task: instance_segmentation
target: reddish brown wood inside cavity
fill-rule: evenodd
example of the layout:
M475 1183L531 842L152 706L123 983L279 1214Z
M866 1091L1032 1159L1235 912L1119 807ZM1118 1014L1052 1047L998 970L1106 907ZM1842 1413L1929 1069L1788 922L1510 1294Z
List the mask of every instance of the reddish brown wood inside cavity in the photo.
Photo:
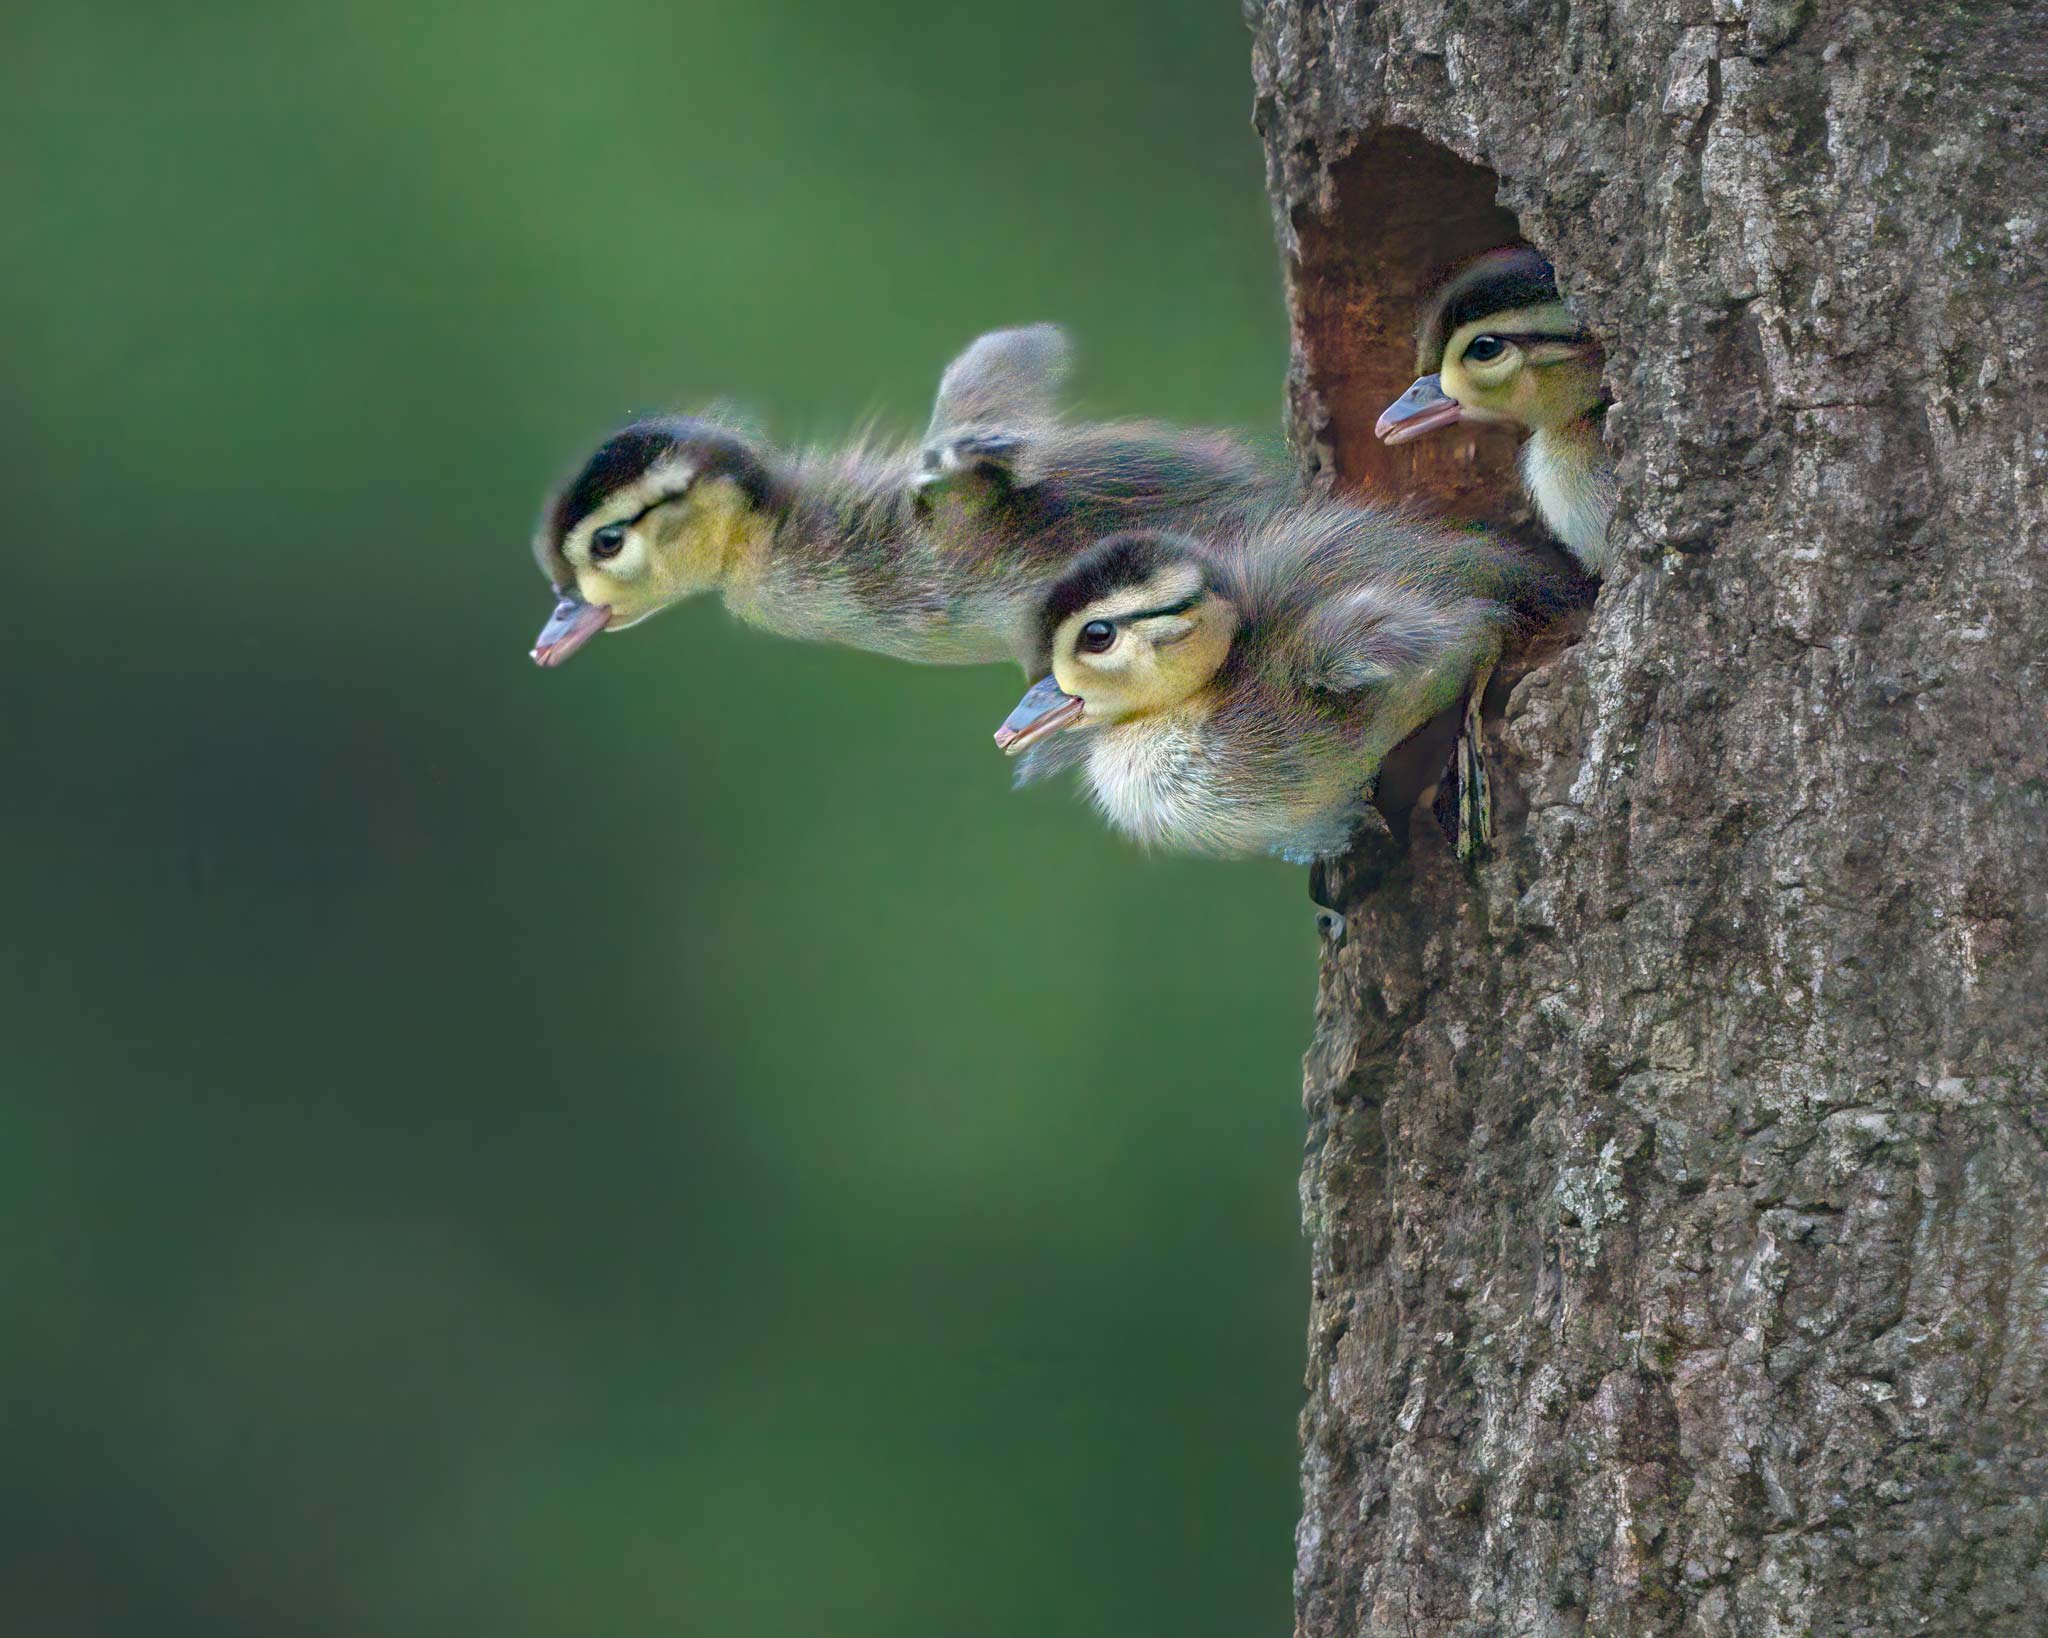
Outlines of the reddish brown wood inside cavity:
M1322 405L1320 439L1332 449L1339 488L1424 497L1454 515L1505 524L1527 515L1513 468L1517 438L1506 430L1459 425L1389 449L1372 434L1375 421L1415 378L1415 331L1423 306L1444 278L1471 257L1492 248L1523 243L1514 215L1496 203L1497 176L1410 132L1388 129L1374 133L1332 171L1334 205L1328 216L1297 215L1298 259L1290 269L1298 351L1307 371L1306 387Z

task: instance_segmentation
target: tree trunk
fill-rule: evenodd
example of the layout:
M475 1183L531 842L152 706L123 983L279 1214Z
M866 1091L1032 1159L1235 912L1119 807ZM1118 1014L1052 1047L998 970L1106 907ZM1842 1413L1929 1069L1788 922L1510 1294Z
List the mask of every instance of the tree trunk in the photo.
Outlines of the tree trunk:
M1302 1196L1314 1267L1296 1599L1303 1635L2048 1633L2048 743L2043 256L2048 227L2048 16L2039 4L1968 0L1276 0L1252 6L1259 124L1291 283L1294 424L1303 450L1342 483L1431 492L1466 515L1510 516L1519 506L1504 435L1381 448L1371 422L1413 373L1409 337L1421 294L1470 252L1523 238L1551 256L1570 300L1605 340L1622 492L1615 563L1582 641L1525 676L1493 734L1501 829L1492 857L1466 872L1427 824L1398 860L1353 858L1335 875L1352 934L1325 962L1304 1091L1311 1129Z

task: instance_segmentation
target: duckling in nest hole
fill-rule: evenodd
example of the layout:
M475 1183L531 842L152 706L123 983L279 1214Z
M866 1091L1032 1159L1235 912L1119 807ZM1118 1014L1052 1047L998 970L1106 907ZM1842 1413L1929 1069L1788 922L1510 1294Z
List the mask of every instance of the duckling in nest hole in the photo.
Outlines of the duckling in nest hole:
M1068 420L1057 402L1071 352L1059 328L1040 325L985 334L945 370L927 437L912 449L852 447L784 454L748 434L704 419L657 419L632 424L607 439L546 506L534 551L559 600L532 652L537 664L558 666L601 631L622 631L692 595L715 590L739 618L790 637L838 643L917 661L954 664L1030 658L1036 646L1035 610L1046 589L1077 553L1104 534L1132 526L1199 524L1262 502L1289 482L1229 436L1150 423Z
M1551 265L1532 249L1507 249L1483 255L1450 278L1421 326L1418 354L1419 379L1379 417L1374 431L1386 444L1399 444L1460 421L1514 425L1528 433L1520 461L1524 486L1546 526L1591 574L1603 574L1608 564L1607 535L1616 497L1613 472L1601 437L1606 404L1600 346L1561 302Z

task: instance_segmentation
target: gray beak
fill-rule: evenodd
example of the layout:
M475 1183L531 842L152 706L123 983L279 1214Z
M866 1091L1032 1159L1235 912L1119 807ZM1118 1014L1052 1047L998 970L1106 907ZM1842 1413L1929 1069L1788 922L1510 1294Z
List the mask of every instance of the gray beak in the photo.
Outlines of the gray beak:
M1375 435L1389 445L1396 445L1422 436L1440 427L1455 424L1462 416L1461 406L1442 391L1439 375L1432 374L1417 379L1406 392L1381 414L1375 426Z
M607 626L611 611L603 606L586 603L575 590L558 590L558 601L552 614L542 629L531 652L532 659L542 667L558 666Z
M1037 741L1069 725L1081 715L1085 707L1084 699L1065 694L1054 677L1048 676L1028 690L994 735L996 745L1007 755L1017 755Z

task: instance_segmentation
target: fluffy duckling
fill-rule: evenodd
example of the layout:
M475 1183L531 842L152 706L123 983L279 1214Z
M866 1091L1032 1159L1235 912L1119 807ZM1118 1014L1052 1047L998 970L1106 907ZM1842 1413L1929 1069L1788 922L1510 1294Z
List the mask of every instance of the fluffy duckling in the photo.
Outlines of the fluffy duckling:
M699 419L637 422L608 438L546 507L534 551L559 600L532 653L543 667L561 664L600 631L622 631L692 595L716 590L739 618L787 636L845 644L911 660L954 664L1029 657L1036 643L1035 609L1047 585L1079 551L1107 532L1136 525L1191 521L1251 504L1282 481L1229 437L1141 422L1089 423L1062 418L1057 400L1070 352L1057 327L1042 325L984 335L945 371L925 443L908 451L855 447L785 455L734 429Z
M1469 695L1474 704L1518 605L1540 590L1541 569L1485 534L1448 529L1403 514L1318 499L1204 541L1159 530L1125 532L1099 543L1055 584L1039 608L1040 639L1052 674L1027 692L994 737L1009 756L1029 752L1020 780L1079 761L1093 799L1112 825L1141 842L1211 853L1271 852L1301 863L1342 853L1365 817L1381 760L1404 738Z
M1518 426L1530 434L1520 454L1524 485L1544 523L1589 572L1601 575L1607 566L1607 532L1615 501L1615 480L1602 443L1601 429L1606 403L1600 346L1563 305L1551 266L1533 250L1509 248L1482 256L1455 275L1440 293L1421 329L1418 364L1423 375L1380 416L1374 431L1385 443L1399 444L1460 420Z

